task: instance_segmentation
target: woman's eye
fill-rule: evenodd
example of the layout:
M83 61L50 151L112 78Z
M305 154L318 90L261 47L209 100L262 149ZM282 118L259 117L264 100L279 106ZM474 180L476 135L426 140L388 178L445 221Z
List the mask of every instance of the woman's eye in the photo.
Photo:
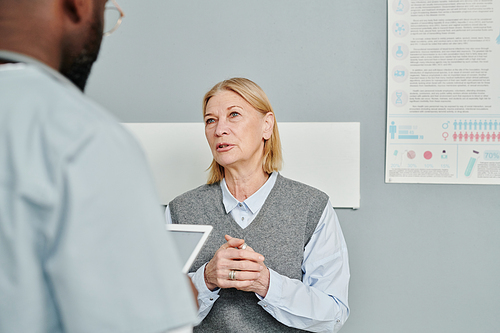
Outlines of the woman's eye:
M212 119L207 119L206 122L206 124L210 124L214 122L216 120Z
M231 117L235 117L239 115L239 113L237 112L231 112L230 115Z

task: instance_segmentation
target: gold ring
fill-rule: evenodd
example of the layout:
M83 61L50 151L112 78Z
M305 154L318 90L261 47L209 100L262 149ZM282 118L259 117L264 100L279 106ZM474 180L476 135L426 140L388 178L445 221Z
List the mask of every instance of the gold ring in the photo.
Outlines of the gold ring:
M234 270L230 270L229 273L229 279L232 280L236 280L236 271Z

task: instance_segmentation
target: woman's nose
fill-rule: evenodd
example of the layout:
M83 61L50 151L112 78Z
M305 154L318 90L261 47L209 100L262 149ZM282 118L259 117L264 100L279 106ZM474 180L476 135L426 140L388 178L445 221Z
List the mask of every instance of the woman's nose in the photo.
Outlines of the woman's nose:
M220 136L229 134L229 130L227 122L224 120L219 120L217 123L215 131L216 136Z

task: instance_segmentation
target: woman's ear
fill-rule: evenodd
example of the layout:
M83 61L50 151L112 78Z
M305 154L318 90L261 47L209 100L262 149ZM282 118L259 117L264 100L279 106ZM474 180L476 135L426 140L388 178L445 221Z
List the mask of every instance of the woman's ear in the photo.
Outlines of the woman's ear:
M264 140L268 140L272 136L274 125L275 120L274 115L272 112L268 112L264 117L264 122L263 127L264 125L263 132L263 136Z

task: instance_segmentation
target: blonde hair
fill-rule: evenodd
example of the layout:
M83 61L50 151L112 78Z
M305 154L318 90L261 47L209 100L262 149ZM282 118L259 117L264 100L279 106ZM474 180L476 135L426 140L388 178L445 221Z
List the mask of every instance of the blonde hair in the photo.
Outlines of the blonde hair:
M262 88L252 81L245 78L231 78L218 83L209 91L205 95L203 101L203 117L205 114L207 106L210 99L222 91L231 91L237 94L250 104L257 111L264 115L271 112L275 118L274 112L268 99ZM270 173L281 170L282 164L282 154L281 145L277 123L276 122L276 117L271 137L264 142L263 172ZM209 167L208 184L212 184L221 181L224 177L224 168L218 163L214 159Z

